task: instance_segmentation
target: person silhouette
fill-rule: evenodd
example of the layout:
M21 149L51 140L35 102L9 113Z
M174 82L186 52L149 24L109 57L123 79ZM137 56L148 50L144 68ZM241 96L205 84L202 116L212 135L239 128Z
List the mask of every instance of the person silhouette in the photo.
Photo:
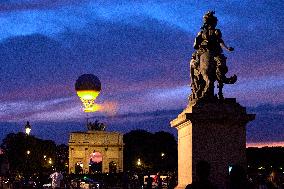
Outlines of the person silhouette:
M229 189L249 189L253 188L249 182L248 182L245 170L242 166L238 165L234 165L233 167L232 165L232 169L230 173L229 180Z
M269 176L268 179L268 188L271 189L283 189L281 182L281 180L277 171L278 170L273 170Z
M195 182L194 180L192 184L187 185L185 189L217 189L217 188L209 179L210 174L210 170L211 168L209 163L205 161L199 161L196 166L197 179Z
M146 189L152 189L152 184L153 180L151 176L150 177L150 173L148 173L147 178L147 180Z
M63 180L63 176L59 171L58 173L55 168L55 171L55 172L50 175L50 177L52 180L52 186L51 184L52 189L56 189L60 188L61 180Z

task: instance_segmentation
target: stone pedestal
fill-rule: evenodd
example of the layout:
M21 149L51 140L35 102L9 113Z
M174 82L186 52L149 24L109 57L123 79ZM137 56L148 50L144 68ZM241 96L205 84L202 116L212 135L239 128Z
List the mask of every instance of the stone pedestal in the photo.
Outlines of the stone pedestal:
M238 104L235 99L225 99L224 101L211 103L201 103L193 105L189 105L178 117L171 122L171 126L177 128L178 132L178 184L177 188L185 188L186 185L192 183L192 181L196 180L196 164L202 160L207 161L211 166L211 171L210 180L217 185L219 189L225 188L229 173L229 166L236 165L241 165L245 170L246 166L246 124L250 121L254 120L255 115L246 113L246 108Z

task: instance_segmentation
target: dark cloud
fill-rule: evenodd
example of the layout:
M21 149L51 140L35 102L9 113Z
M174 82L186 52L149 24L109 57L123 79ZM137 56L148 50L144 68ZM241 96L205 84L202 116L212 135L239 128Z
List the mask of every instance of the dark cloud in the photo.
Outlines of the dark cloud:
M190 50L187 42L191 36L184 32L153 19L140 19L141 26L134 26L121 23L104 22L99 20L96 22L90 24L83 30L84 34L76 33L64 33L63 40L64 38L64 43L68 43L74 51L74 55L83 62L92 65L91 69L106 76L107 75L111 76L112 79L131 83L140 81L147 82L147 80L155 80L161 77L165 74L176 70L176 64L184 65L183 63L187 61L189 56L188 53ZM172 77L169 73L167 77Z
M62 94L59 90L55 92L54 88L63 85L74 68L75 64L72 65L73 58L71 53L60 45L57 41L43 35L35 34L36 35L22 36L7 39L0 44L0 51L1 73L0 80L2 84L1 90L1 98L7 99L12 98L20 100L32 97L33 100L38 99L50 99ZM53 95L47 92L53 89Z
M3 73L0 78L3 83L1 90L2 98L9 99L25 99L29 98L34 99L42 99L58 97L73 94L73 83L80 74L87 73L93 73L99 76L104 84L103 88L110 90L122 91L131 91L130 87L138 88L133 92L140 90L144 90L147 86L151 88L160 84L167 86L177 84L182 78L187 79L187 65L183 62L187 62L189 49L186 44L189 37L187 34L178 30L173 30L170 26L164 25L154 20L144 20L146 27L135 27L122 24L115 24L107 22L102 22L91 25L84 29L91 31L87 34L73 33L64 33L58 40L39 34L15 37L4 40L0 45L0 60L2 63L1 72ZM177 69L177 64L185 68L183 69ZM174 71L178 73L175 75L171 74Z
M256 119L248 125L247 130L247 140L251 142L275 142L279 141L282 142L284 137L284 133L282 132L284 129L284 120L283 116L284 112L284 104L274 105L269 104L265 104L254 108L249 108L249 111L256 114Z

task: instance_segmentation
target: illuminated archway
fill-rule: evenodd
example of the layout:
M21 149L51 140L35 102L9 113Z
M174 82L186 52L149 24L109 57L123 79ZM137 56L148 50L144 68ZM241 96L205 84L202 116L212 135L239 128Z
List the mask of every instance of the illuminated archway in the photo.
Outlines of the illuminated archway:
M75 174L82 174L83 172L83 163L80 161L78 161L75 165Z
M103 157L101 153L100 152L96 152L94 149L94 152L90 154L89 169L89 173L101 173L102 171L102 159Z
M113 161L112 160L109 164L109 172L112 173L116 173L117 171L117 163Z

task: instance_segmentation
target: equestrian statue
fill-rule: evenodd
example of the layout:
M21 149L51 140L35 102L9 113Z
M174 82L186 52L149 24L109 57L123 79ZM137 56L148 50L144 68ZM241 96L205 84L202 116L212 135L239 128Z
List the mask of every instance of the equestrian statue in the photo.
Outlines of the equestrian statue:
M224 84L234 84L237 80L236 74L231 77L226 77L226 73L228 72L228 68L226 64L226 57L223 53L223 49L230 51L235 50L231 47L226 46L222 38L222 34L220 30L216 28L217 24L217 17L214 16L215 12L213 11L208 11L203 17L203 25L200 32L197 35L195 39L194 46L195 51L192 55L190 62L190 74L192 94L189 97L190 102L193 103L200 101L213 101L217 99L222 100L224 99L222 91ZM214 84L216 80L217 82L218 92L218 96L214 94Z

